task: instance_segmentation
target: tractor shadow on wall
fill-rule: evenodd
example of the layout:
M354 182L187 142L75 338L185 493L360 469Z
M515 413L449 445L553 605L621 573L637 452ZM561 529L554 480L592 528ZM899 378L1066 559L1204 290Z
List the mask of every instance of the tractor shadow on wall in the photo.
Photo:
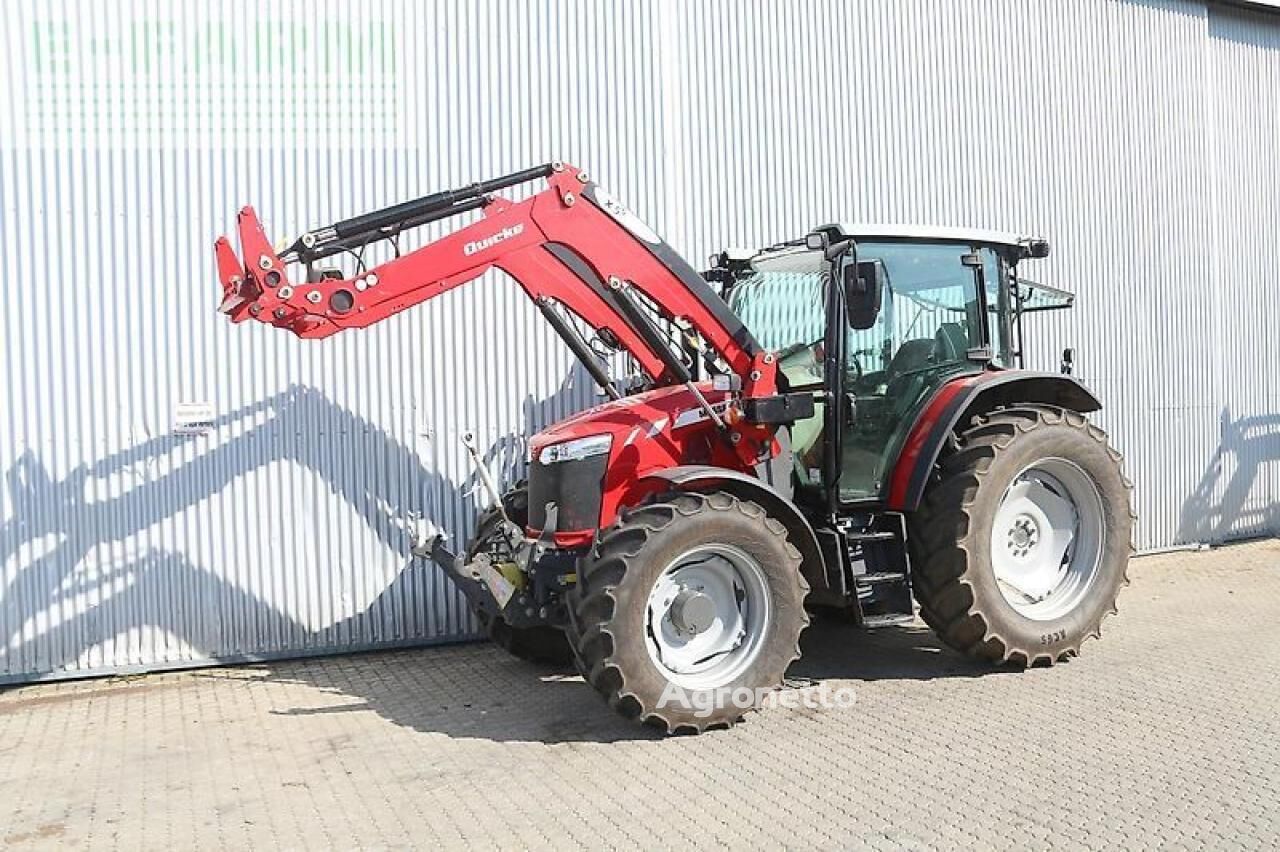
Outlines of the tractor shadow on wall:
M455 510L470 503L473 473L459 483L427 467L420 457L377 425L341 407L313 388L297 385L216 419L213 432L222 440L205 452L189 452L190 437L164 434L79 467L56 481L36 454L27 452L2 476L12 514L0 527L0 565L16 567L0 581L0 659L9 658L13 670L51 672L70 666L94 648L149 628L165 642L165 632L206 657L249 657L264 648L340 650L412 636L423 614L403 612L407 602L428 600L437 621L463 622L463 604L457 595L431 593L445 584L437 567L410 556L406 519L412 512L443 521L460 516L469 528L469 513ZM132 544L147 530L226 491L254 470L281 463L306 469L327 487L401 564L394 577L366 608L336 623L317 628L264 595L270 590L243 587L204 567L187 552ZM556 413L576 406L589 377L575 369L549 397L525 399L523 431L501 437L485 455L509 482L521 455L520 435L539 429ZM315 582L341 588L367 588L370 576L353 576L336 564L316 566ZM210 523L189 522L182 535L191 537L191 551L220 531ZM334 465L331 443L342 441L346 457L374 463ZM281 516L264 522L289 524L286 505ZM372 582L386 584L385 566ZM457 538L470 533L468 529L448 529ZM222 547L234 555L234 543Z
M1182 506L1178 530L1178 540L1185 543L1198 542L1217 544L1231 539L1280 532L1280 503L1270 502L1258 508L1245 508L1265 465L1280 461L1280 415L1272 414L1248 416L1233 419L1229 409L1223 409L1220 416L1220 437L1219 444L1195 489Z

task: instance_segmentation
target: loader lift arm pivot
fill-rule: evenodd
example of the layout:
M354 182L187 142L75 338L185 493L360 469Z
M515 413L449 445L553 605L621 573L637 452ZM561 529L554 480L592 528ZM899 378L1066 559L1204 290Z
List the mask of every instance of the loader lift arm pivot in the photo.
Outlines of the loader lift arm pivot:
M224 236L214 246L224 296L220 309L236 322L252 319L310 338L326 337L346 329L366 327L468 282L497 267L513 278L545 314L561 304L593 329L618 341L655 385L688 383L688 372L629 293L633 288L670 318L685 321L741 380L744 399L776 395L776 364L699 275L652 231L572 165L552 163L357 216L300 235L282 255L274 252L252 207L244 207L237 216L242 261ZM296 284L288 275L287 266L301 262L311 271L314 260L398 236L404 230L479 209L483 217L437 240L348 278L319 278L312 272ZM548 188L516 203L492 192L545 177ZM581 345L566 339L581 359Z

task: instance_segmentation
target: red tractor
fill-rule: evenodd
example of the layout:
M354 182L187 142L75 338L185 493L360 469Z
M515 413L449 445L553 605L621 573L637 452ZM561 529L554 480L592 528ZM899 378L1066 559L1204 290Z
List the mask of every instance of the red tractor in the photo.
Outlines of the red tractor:
M780 684L813 608L837 612L868 626L903 623L919 613L949 647L985 660L1016 666L1047 664L1075 655L1113 607L1126 575L1133 515L1119 455L1086 416L1101 403L1070 374L1020 370L1023 315L1070 304L1070 295L1022 279L1020 263L1049 253L1045 241L979 231L830 225L752 254L723 254L700 275L645 224L574 166L554 163L450 192L439 193L306 232L281 254L273 250L251 208L239 213L240 260L224 237L216 245L224 312L237 322L252 319L313 339L372 324L498 268L516 280L610 399L530 437L528 480L502 496L482 463L478 472L494 503L465 553L454 555L441 535L421 537L413 549L446 569L494 640L527 659L567 655L616 711L675 733L731 724ZM350 276L317 262L467 211L482 211L477 221L433 242ZM549 187L517 203L492 193L539 178ZM623 353L633 368L630 379L612 376L600 351ZM293 263L306 269L297 281L287 274Z

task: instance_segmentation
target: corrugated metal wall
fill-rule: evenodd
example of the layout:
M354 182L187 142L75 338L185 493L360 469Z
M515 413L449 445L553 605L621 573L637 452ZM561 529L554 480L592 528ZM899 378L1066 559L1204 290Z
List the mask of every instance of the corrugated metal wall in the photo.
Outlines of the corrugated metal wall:
M727 244L758 246L834 218L959 224L1045 232L1056 250L1036 275L1080 294L1073 314L1035 321L1033 361L1051 368L1062 345L1076 345L1081 374L1109 404L1104 418L1139 485L1140 547L1276 530L1280 413L1276 313L1280 27L1276 17L1184 2L890 2L499 2L115 3L67 1L8 5L0 110L0 205L5 303L0 381L0 680L455 638L471 630L462 605L436 570L408 558L405 517L419 511L465 537L478 499L458 435L473 428L509 476L521 465L521 436L591 400L589 384L510 284L486 280L364 332L308 344L264 328L231 327L217 317L211 242L252 201L280 237L344 215L559 157L582 164L694 260ZM182 402L212 402L217 426L206 436L174 435L174 409Z

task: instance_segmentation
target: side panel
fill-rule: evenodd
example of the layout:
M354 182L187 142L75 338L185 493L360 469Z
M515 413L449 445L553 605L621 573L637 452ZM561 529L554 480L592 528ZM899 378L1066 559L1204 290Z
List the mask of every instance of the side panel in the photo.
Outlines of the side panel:
M1071 376L1052 373L1010 370L986 372L960 377L940 387L918 415L893 471L886 503L888 508L898 511L912 511L919 505L930 475L946 442L957 426L969 417L999 407L1021 402L1047 404L1086 413L1100 410L1101 404L1085 386Z

